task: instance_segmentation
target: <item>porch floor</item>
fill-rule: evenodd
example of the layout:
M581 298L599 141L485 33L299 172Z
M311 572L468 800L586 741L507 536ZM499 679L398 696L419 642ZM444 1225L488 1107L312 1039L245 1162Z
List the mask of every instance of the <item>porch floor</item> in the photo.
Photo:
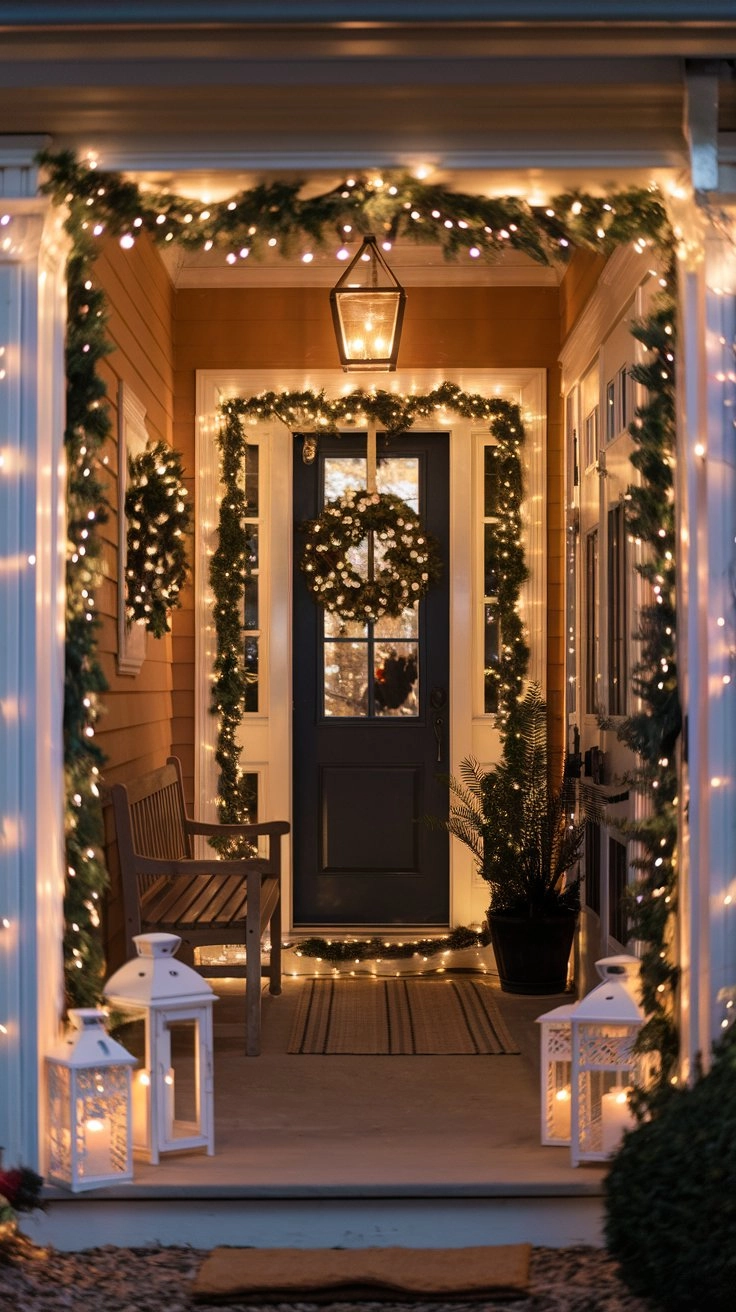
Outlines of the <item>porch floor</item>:
M529 1242L553 1247L602 1243L604 1171L596 1167L571 1168L568 1149L540 1146L538 1015L570 998L514 996L498 992L500 1010L520 1050L519 1056L296 1056L286 1051L302 979L285 979L281 997L264 996L262 1054L257 1058L244 1057L244 982L215 979L215 1156L201 1150L166 1155L157 1167L137 1156L133 1183L75 1195L51 1188L46 1213L33 1213L24 1229L33 1240L66 1250L112 1242L119 1245L186 1244L205 1249L220 1244L309 1247L387 1245L421 1246Z
M411 1192L475 1192L490 1185L575 1187L600 1183L602 1171L570 1167L568 1148L541 1147L539 1120L539 1030L535 1018L566 999L516 996L497 992L502 1014L520 1050L520 1056L296 1056L286 1051L302 979L286 979L281 997L264 994L262 1052L259 1058L244 1057L244 983L239 980L214 980L215 1080L215 1156L207 1157L203 1151L167 1155L157 1167L137 1159L134 1184L142 1187L233 1188L273 1193L331 1190Z

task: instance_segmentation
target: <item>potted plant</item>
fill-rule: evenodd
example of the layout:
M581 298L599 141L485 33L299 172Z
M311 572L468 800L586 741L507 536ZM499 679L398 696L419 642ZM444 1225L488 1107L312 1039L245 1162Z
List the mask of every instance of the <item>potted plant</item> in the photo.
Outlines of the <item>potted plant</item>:
M563 992L566 986L567 968L579 907L580 875L569 875L582 853L586 819L575 819L574 781L563 776L557 788L550 779L547 746L547 708L538 685L532 683L523 699L514 705L503 732L503 757L498 765L485 772L473 757L461 761L460 780L450 778L451 804L446 827L472 850L480 874L490 885L488 924L503 991L540 994Z

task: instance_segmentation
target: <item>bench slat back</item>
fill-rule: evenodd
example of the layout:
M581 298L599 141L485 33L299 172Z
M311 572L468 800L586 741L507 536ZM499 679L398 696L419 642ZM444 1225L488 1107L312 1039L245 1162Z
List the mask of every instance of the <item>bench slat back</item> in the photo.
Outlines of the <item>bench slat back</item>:
M134 852L140 856L173 860L192 858L191 840L184 827L185 812L181 780L176 764L167 765L126 785L130 836ZM138 876L141 892L154 881L156 877Z

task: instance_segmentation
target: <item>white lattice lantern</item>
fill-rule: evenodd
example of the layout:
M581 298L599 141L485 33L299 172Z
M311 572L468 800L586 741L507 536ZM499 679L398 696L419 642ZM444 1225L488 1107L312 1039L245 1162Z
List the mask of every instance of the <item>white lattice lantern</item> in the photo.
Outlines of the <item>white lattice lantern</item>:
M541 1028L541 1144L554 1146L569 1145L571 1140L571 1097L572 1063L571 1019L574 1009L573 1003L557 1007L536 1019Z
M57 1049L46 1058L47 1076L49 1157L48 1178L77 1192L133 1180L131 1130L131 1068L136 1064L134 1058L105 1031L105 1012L95 1009L74 1009L69 1014L72 1028Z
M571 1086L571 1162L574 1167L581 1162L607 1160L618 1148L624 1132L635 1124L628 1101L631 1085L642 1082L644 1074L640 1060L634 1052L636 1040L645 1018L637 997L637 980L641 963L635 958L623 955L599 960L595 965L603 982L573 1007L571 1018L572 1075Z
M160 1154L204 1147L208 1155L214 1154L213 1064L212 1008L215 996L211 987L198 973L174 956L182 940L174 934L153 933L134 936L138 957L128 962L106 983L104 993L111 1007L133 1017L143 1017L145 1024L145 1066L133 1075L133 1149L146 1154L153 1165L158 1163Z

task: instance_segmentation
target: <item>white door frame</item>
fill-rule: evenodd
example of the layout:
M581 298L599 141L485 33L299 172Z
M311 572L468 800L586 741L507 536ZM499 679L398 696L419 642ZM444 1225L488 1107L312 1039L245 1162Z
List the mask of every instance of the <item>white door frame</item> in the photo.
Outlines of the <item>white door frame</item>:
M259 817L292 819L292 726L291 719L293 520L292 509L292 434L279 420L254 422L252 431L261 448L260 480L265 522L260 535L261 569L260 604L265 613L262 664L262 711L247 717L241 760L245 768L259 773ZM375 384L375 375L345 375L340 369L287 370L197 371L197 524L195 598L195 794L199 814L215 818L217 775L214 751L218 725L208 709L215 641L207 562L216 542L216 504L219 493L219 455L214 441L218 405L231 396L254 396L265 391L324 390L328 396ZM481 442L488 432L487 426L443 412L420 424L421 430L450 433L450 531L452 567L450 595L450 767L470 753L487 765L497 759L500 740L493 717L482 714L478 589L480 569ZM505 370L399 370L382 384L389 391L424 394L447 379L468 392L519 402L527 429L525 452L528 491L524 511L530 579L522 599L532 641L531 676L544 686L546 654L546 375L543 369ZM464 848L452 843L450 924L477 923L486 912L487 892ZM291 929L292 877L289 851L284 872L284 929Z

